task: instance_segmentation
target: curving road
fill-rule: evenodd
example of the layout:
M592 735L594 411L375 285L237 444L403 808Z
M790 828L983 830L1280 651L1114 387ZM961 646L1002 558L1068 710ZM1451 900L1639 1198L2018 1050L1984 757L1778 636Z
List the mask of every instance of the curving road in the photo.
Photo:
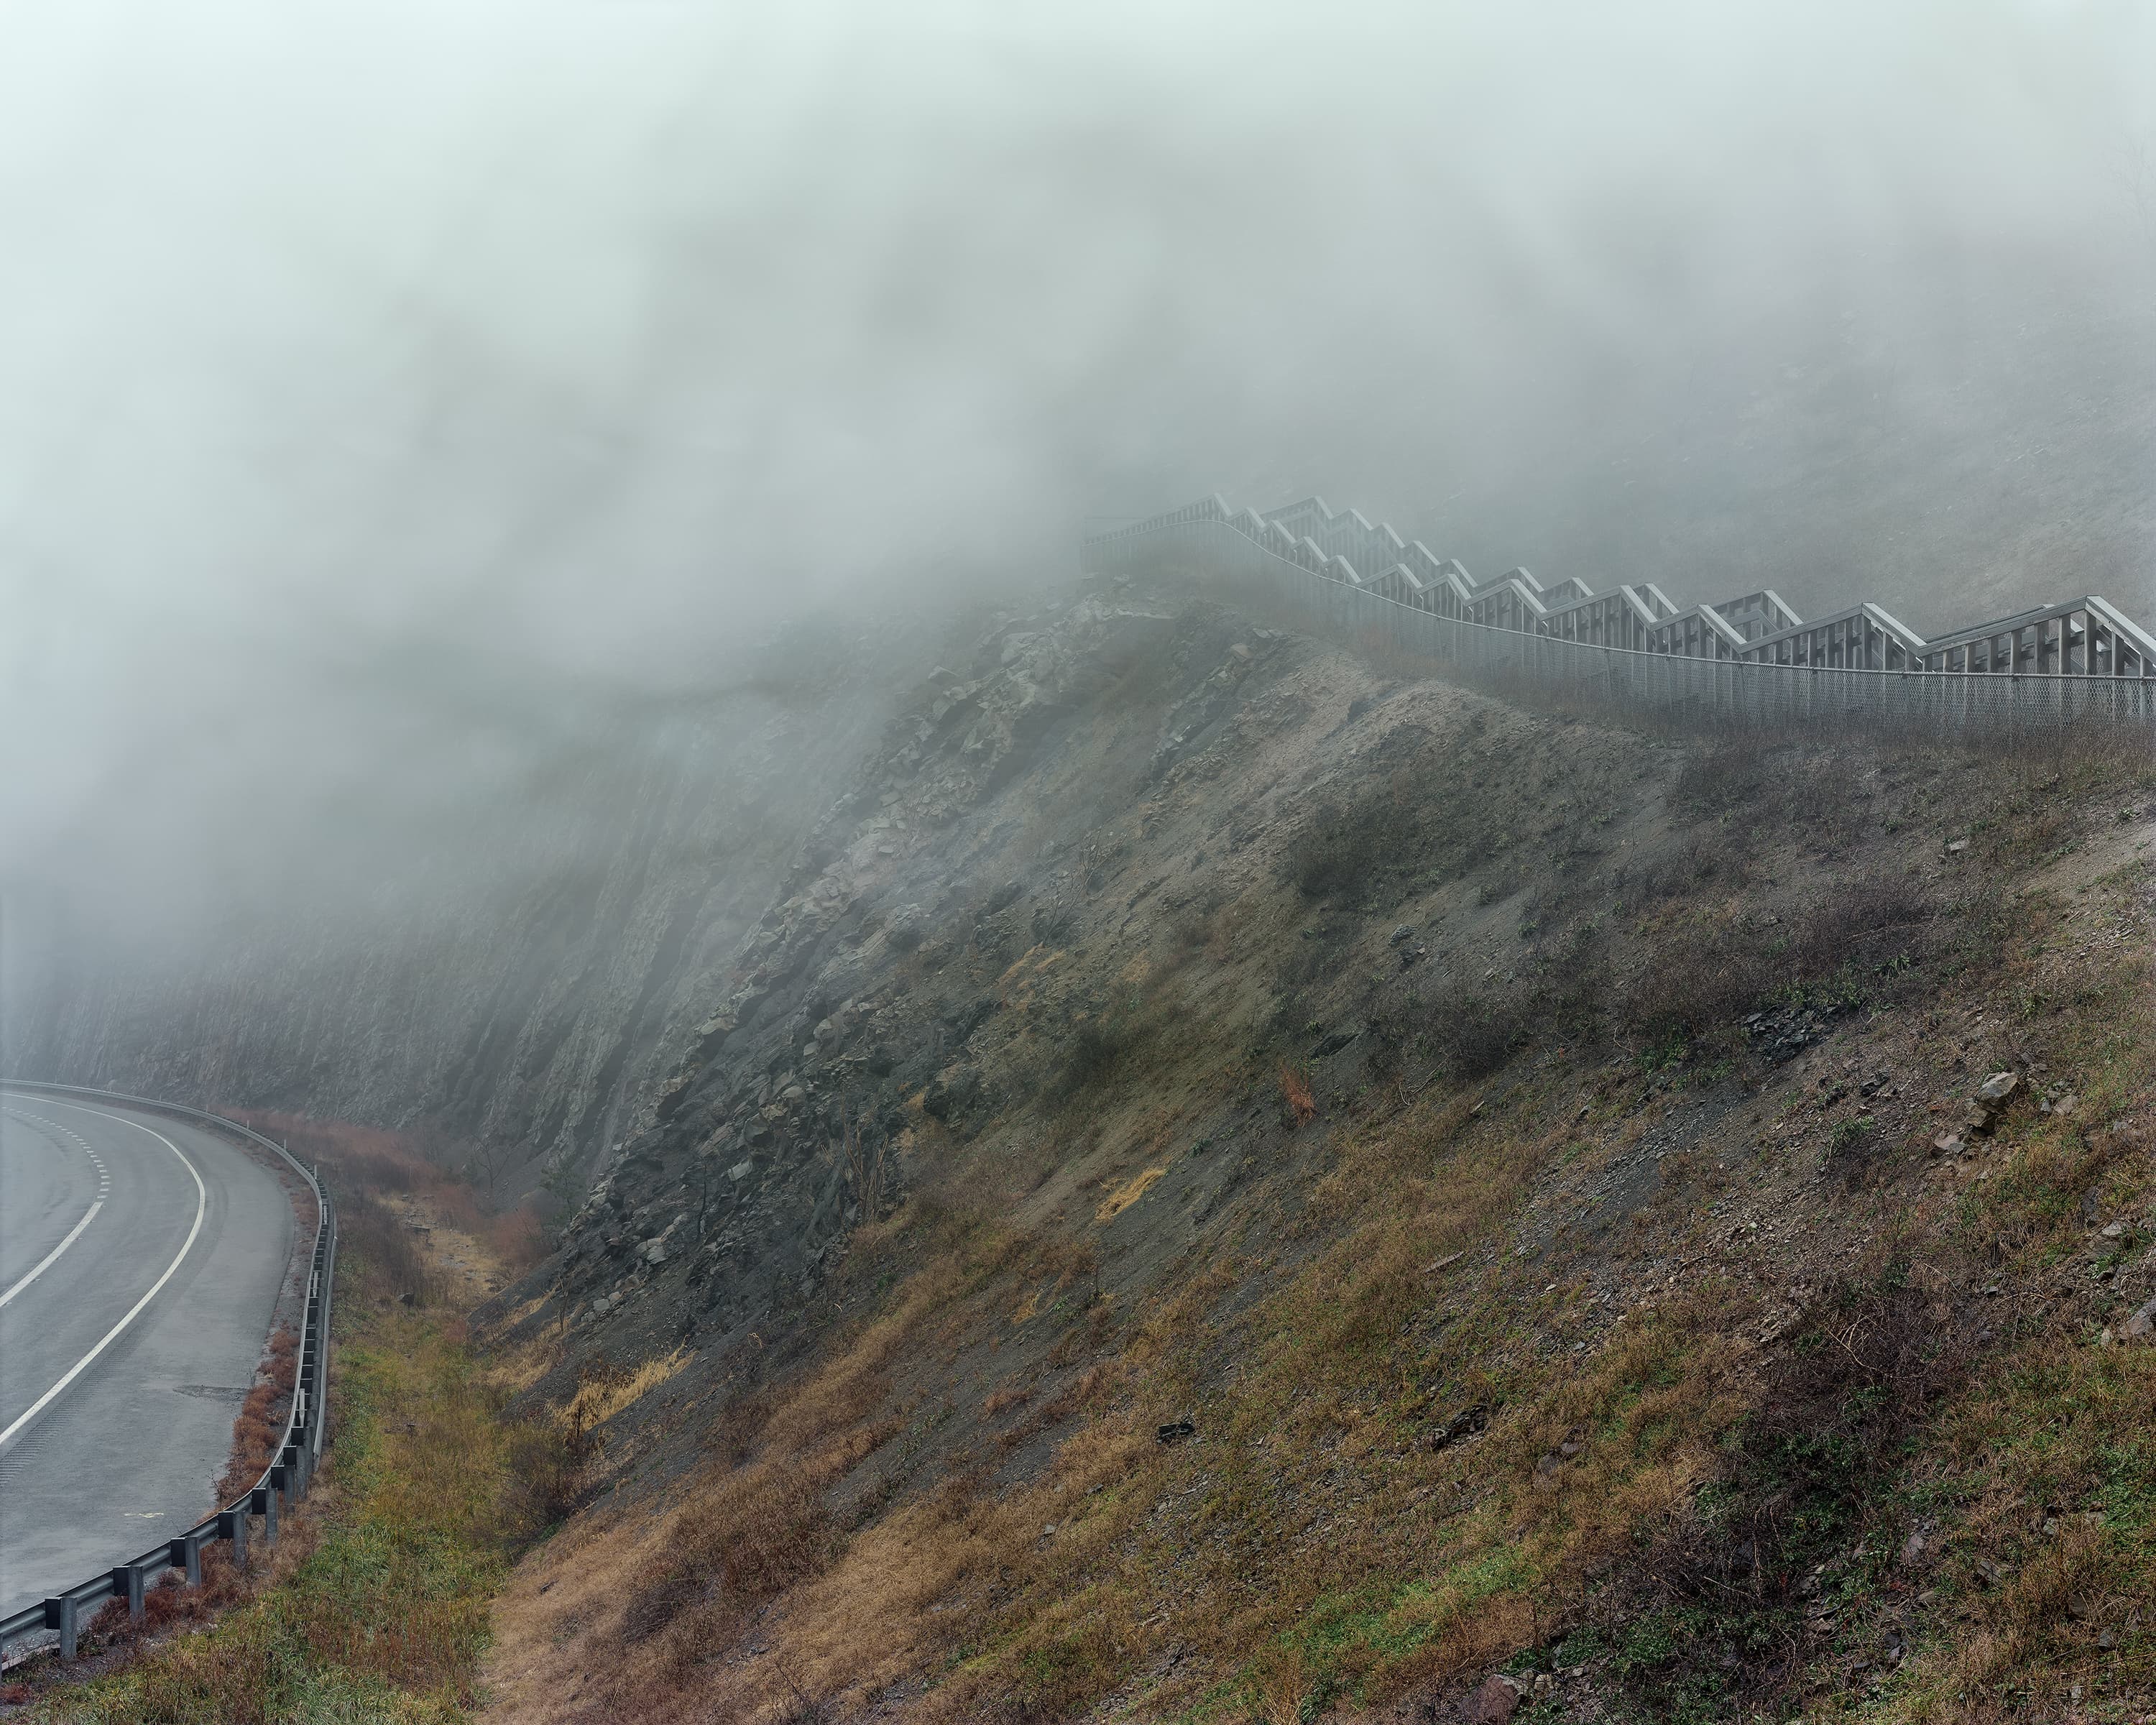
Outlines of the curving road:
M230 1448L233 1421L257 1368L289 1266L296 1226L289 1198L275 1174L230 1142L175 1120L117 1106L0 1090L0 1616L139 1553L205 1515Z

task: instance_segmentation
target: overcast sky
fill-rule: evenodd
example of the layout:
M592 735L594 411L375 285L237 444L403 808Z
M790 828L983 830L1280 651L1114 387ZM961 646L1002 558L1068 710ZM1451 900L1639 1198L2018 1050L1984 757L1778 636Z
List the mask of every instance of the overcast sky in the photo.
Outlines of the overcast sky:
M1035 583L1086 526L1220 490L1263 507L1319 489L1488 570L1659 581L1687 601L1772 581L1803 609L1882 598L1918 626L2092 587L2148 614L2156 264L2156 8L2119 3L1481 4L676 4L652 0L7 0L0 31L0 871L121 891L152 830L161 870L209 891L236 814L294 830L490 784L548 714L610 692L722 685L773 621L810 608L932 602L960 579Z

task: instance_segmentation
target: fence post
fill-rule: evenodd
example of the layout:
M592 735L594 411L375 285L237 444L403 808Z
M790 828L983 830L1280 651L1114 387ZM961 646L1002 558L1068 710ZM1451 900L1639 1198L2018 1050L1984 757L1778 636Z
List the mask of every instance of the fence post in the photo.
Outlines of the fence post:
M130 1563L116 1567L111 1571L111 1584L115 1595L126 1598L130 1621L139 1625L145 1616L146 1567L139 1563Z
M235 1568L244 1572L248 1566L249 1513L245 1507L237 1509L219 1512L217 1517L217 1536L229 1541L233 1549L233 1559Z
M266 1546L275 1548L278 1536L278 1511L279 1491L273 1486L254 1487L249 1495L249 1507L251 1512L262 1517L264 1523L264 1539Z
M59 1656L63 1661L71 1661L77 1656L78 1609L76 1601L69 1594L46 1597L43 1602L45 1628L59 1631Z
M168 1566L183 1568L187 1585L193 1589L202 1584L201 1546L206 1536L201 1530L195 1530L172 1540L169 1548Z

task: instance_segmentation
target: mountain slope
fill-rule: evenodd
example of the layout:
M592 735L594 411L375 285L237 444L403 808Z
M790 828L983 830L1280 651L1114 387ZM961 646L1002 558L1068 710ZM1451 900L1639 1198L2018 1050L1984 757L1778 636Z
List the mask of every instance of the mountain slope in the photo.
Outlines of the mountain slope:
M1762 1705L1965 1717L2102 1681L2119 1697L2156 1694L2133 1603L2147 1568L2141 1420L2156 1409L2156 1353L2117 1338L2156 1280L2138 1245L2148 1190L2151 776L2145 752L2079 746L2012 759L1804 738L1677 742L1521 712L1167 593L1121 591L1005 625L912 696L860 782L824 819L640 1134L540 1271L483 1315L495 1346L525 1361L521 1407L598 1413L597 1501L525 1565L502 1607L494 1680L503 1718L1281 1718L1539 1706L1546 1717L1746 1717Z

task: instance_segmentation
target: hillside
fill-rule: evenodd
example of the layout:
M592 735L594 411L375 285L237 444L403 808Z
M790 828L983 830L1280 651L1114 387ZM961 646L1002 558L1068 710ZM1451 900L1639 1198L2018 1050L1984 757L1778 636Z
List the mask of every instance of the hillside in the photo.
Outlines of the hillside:
M429 815L403 835L370 833L378 880L360 898L308 873L231 910L228 922L171 950L77 918L44 930L27 913L12 916L3 1016L10 1071L226 1107L296 1111L401 1130L508 1202L547 1183L574 1194L628 1136L710 1007L712 983L757 921L803 829L845 783L886 713L898 665L929 661L947 624L940 614L803 624L762 644L760 675L706 694L634 701L564 691L542 700L478 690L460 721L499 752L486 795Z
M1984 1717L2156 1701L2156 1647L2143 1632L2156 1363L2129 1317L2148 1298L2152 774L2145 752L2076 746L2013 756L1845 738L1654 738L1517 711L1173 593L1122 589L1007 624L914 691L850 791L821 819L637 1136L542 1266L478 1315L522 1415L569 1419L590 1460L583 1508L522 1563L498 1607L490 1692L505 1720L1482 1717Z

